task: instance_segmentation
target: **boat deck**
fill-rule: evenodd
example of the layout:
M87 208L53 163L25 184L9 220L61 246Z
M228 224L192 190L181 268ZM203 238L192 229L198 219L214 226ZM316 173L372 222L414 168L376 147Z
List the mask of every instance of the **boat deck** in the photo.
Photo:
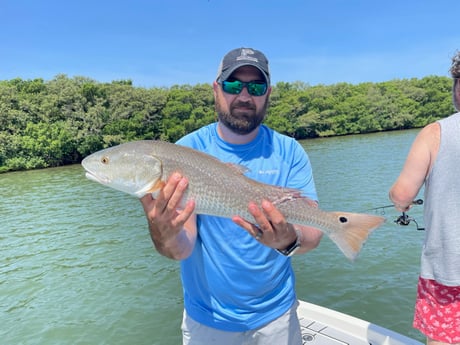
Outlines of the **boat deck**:
M299 301L298 314L301 326L302 332L303 345L405 345L423 345L423 343L390 330L357 318L329 309L303 301Z
M358 345L370 345L366 340L360 339L354 335L353 336L335 328L329 326L313 320L305 318L301 318L300 322L301 322L302 337L304 345L345 345L349 344Z

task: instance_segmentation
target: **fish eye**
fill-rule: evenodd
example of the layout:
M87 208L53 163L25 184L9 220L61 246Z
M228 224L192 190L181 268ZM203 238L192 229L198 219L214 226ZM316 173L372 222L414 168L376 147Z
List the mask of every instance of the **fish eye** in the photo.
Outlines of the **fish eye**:
M109 158L107 156L103 156L101 159L101 163L106 164L110 163L109 162Z

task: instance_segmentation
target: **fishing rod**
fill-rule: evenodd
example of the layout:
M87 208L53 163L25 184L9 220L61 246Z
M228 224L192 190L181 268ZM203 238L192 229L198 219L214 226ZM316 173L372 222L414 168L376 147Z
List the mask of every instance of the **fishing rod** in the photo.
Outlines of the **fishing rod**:
M405 212L401 212L403 213L397 217L394 221L397 224L401 226L407 226L412 222L414 222L417 230L425 230L425 228L424 227L420 227L416 220ZM370 209L368 210L372 210L376 211L381 210L381 214L384 215L385 213L385 208L396 207L393 204L380 207ZM412 201L411 205L420 205L424 204L422 199L419 199Z
M369 210L376 210L388 208L393 207L395 207L395 205L393 204L389 205L387 205L379 207L368 209ZM417 199L411 202L412 205L421 205L423 204L423 200L421 199Z

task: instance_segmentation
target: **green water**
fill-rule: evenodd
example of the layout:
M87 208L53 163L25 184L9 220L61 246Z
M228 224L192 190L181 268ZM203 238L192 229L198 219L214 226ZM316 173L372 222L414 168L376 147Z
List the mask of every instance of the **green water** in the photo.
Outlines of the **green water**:
M178 263L159 256L152 247L140 201L87 180L80 165L62 168L2 174L0 178L0 245L2 256L0 263L0 337L2 344L137 344L151 344L172 345L181 343L180 326L182 311L182 297ZM299 298L359 317L418 339L424 340L411 326L411 322L423 232L415 230L415 226L400 227L392 222L398 214L392 209L386 209L387 223L373 233L355 263L349 263L327 237L315 252L294 258ZM322 209L329 210L359 211L388 204L387 191L401 169L406 154L417 131L396 132L303 141L312 161ZM421 207L416 207L411 214L422 224Z

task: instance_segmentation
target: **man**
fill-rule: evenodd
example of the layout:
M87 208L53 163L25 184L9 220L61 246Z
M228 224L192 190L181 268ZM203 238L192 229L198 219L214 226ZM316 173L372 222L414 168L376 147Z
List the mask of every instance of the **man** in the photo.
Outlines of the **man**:
M290 258L293 253L304 253L317 247L323 234L319 230L303 226L288 224L283 216L272 203L265 201L260 205L252 203L247 207L254 219L244 219L236 214L232 220L218 217L193 214L194 202L190 200L182 211L176 210L189 181L178 173L173 173L155 201L150 194L141 199L149 224L150 233L156 249L164 256L181 261L181 275L184 292L183 344L236 344L302 344L299 321L296 313L297 301L294 289L295 280ZM191 147L217 157L222 161L241 165L247 168L246 176L261 182L298 189L316 206L317 197L310 162L303 148L293 139L278 133L261 124L266 115L271 88L268 61L261 51L249 48L237 48L225 55L219 67L217 78L213 83L213 88L218 122L204 127L180 139L177 144Z
M460 112L428 125L420 131L413 144L401 173L389 192L389 196L399 211L407 211L424 183L425 187L424 219L426 231L425 242L422 250L421 269L418 285L413 326L427 336L427 345L444 344L460 344L460 180L458 174L460 170ZM460 52L453 57L450 71L453 78L453 102L456 110L460 111Z

